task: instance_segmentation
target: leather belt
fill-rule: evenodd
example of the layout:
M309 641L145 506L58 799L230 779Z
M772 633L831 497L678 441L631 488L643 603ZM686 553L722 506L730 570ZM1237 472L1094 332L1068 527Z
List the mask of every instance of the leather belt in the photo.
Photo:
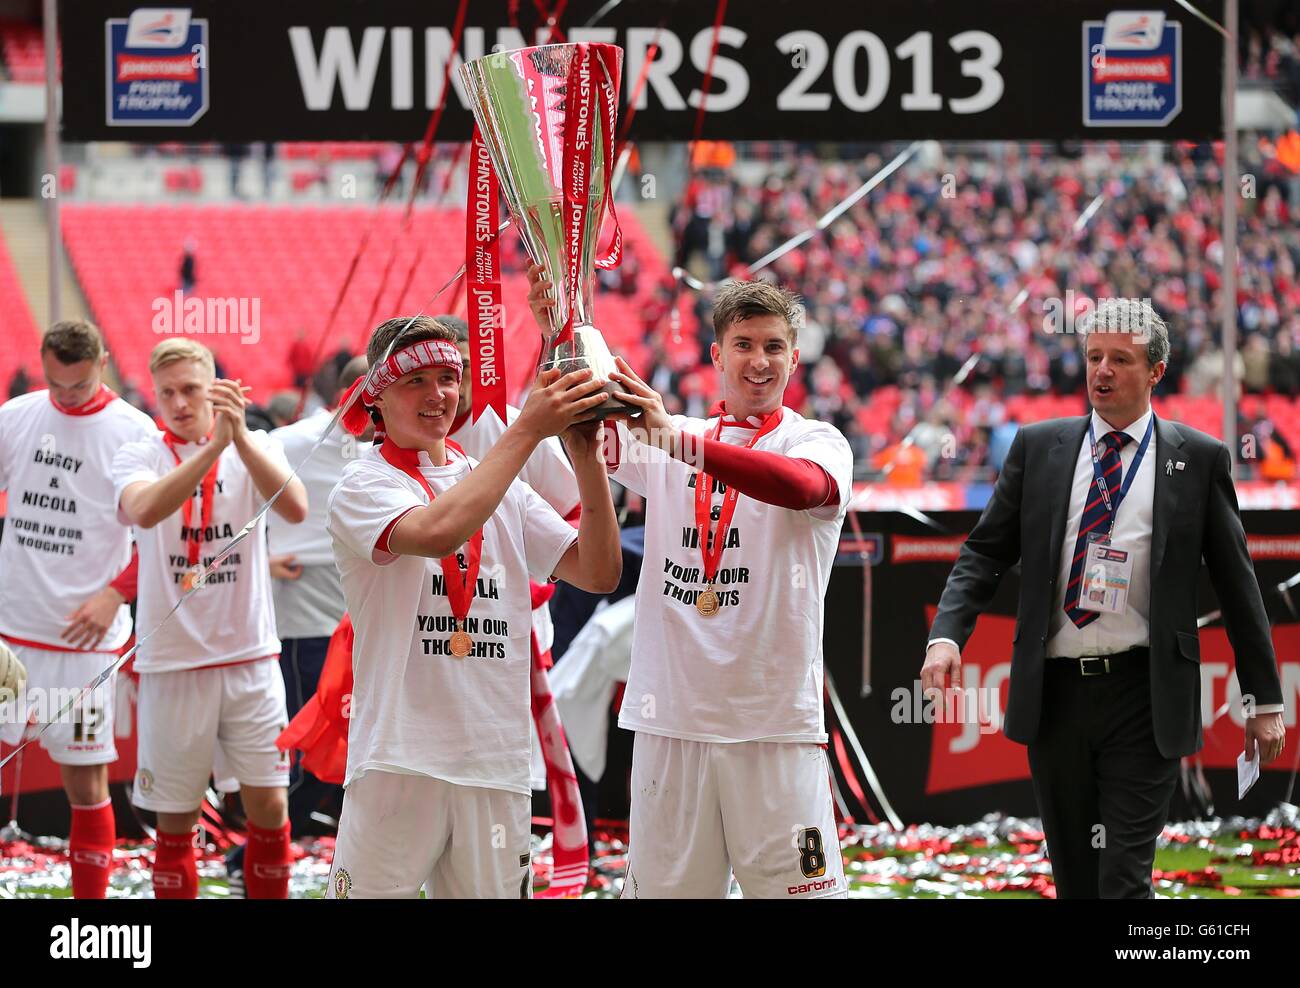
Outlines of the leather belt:
M1138 647L1124 652L1101 656L1066 657L1050 658L1046 660L1048 669L1057 674L1085 678L1132 670L1138 667L1147 667L1149 660L1149 647Z

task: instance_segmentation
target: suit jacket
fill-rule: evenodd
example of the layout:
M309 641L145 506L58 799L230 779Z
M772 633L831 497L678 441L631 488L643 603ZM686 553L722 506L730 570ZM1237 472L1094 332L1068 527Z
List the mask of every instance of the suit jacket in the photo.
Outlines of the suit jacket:
M1159 751L1169 759L1192 754L1202 746L1197 590L1201 560L1207 563L1236 659L1236 669L1243 696L1254 695L1256 705L1283 703L1268 621L1248 552L1231 475L1229 451L1221 441L1188 426L1156 418L1156 431L1149 633L1153 728ZM1089 415L1034 423L1017 432L991 499L962 548L946 584L929 638L948 637L964 648L978 615L986 609L1003 574L1019 561L1022 571L1004 730L1008 738L1023 744L1033 743L1039 730L1046 645L1055 602L1072 482ZM1166 474L1168 460L1185 461L1185 469Z

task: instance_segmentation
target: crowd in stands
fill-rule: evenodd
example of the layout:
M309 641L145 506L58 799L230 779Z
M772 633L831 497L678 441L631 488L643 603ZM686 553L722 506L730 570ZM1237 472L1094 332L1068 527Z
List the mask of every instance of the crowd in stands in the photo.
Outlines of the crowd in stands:
M1271 18L1258 11L1247 9L1243 18L1238 51L1241 74L1247 80L1268 82L1276 86L1293 106L1300 102L1300 8L1286 0L1282 0Z
M809 318L800 338L801 368L788 403L834 423L848 434L858 456L860 476L989 480L1009 439L1004 428L1027 396L1055 396L1054 415L1083 412L1084 364L1068 313L1099 297L1148 298L1169 324L1174 352L1158 395L1215 396L1225 367L1219 340L1221 269L1221 147L1097 144L1081 146L985 145L966 154L950 148L921 153L814 238L774 261L765 272L804 295ZM710 167L697 170L673 217L680 247L677 263L705 280L744 275L748 265L807 229L889 160L874 151L856 158L828 159L805 147L756 169ZM1300 396L1300 179L1261 143L1243 140L1239 285L1240 348L1231 362L1245 394ZM658 349L653 377L679 410L698 412L708 400L709 295L684 292L695 304L698 347ZM646 315L647 330L662 324L674 293L667 285ZM1098 196L1101 204L1078 232L1075 224ZM1055 306L1068 317L1046 326ZM1282 442L1293 422L1277 424Z

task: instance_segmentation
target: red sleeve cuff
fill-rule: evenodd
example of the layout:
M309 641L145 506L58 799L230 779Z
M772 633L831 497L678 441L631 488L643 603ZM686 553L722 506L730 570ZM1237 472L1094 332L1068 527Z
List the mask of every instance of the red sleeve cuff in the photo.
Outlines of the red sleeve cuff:
M389 546L391 534L397 525L410 511L415 510L415 506L411 506L403 511L392 519L385 527L375 544L375 551L379 551L395 555Z
M131 557L126 567L110 582L109 586L115 590L129 603L135 601L138 591L138 578L139 560L137 548L133 545Z

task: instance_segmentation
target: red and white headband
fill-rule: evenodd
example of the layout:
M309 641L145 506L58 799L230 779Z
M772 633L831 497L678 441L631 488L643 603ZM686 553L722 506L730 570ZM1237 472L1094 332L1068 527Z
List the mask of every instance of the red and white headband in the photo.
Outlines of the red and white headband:
M463 371L463 360L456 346L444 340L435 339L420 341L395 352L365 376L354 383L341 400L346 404L357 389L362 388L359 398L348 407L342 419L344 427L354 435L360 435L370 422L368 410L386 389L403 376L419 369L431 367L445 367L455 370L458 380Z

